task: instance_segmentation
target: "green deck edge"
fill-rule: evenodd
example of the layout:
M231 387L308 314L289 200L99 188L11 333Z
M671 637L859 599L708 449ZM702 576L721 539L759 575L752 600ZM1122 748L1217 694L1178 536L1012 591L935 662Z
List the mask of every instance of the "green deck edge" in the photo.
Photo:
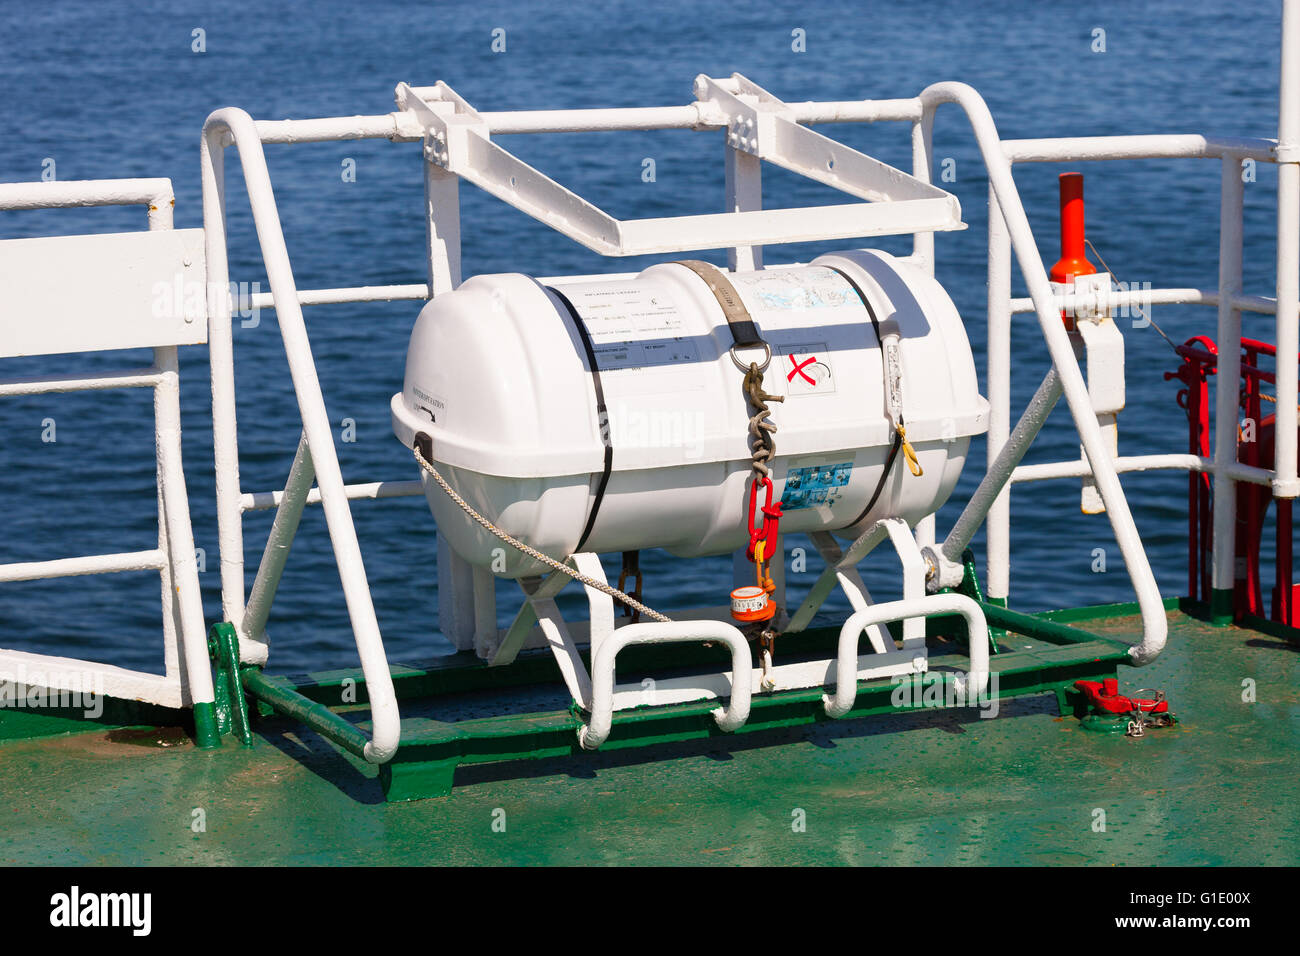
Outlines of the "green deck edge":
M290 676L268 676L255 667L230 668L233 630L216 624L212 633L219 703L210 712L179 710L105 698L103 715L91 720L78 711L0 709L0 742L118 729L186 728L200 745L221 745L211 732L215 726L252 744L251 714L242 706L248 696L262 717L277 712L309 727L351 754L363 753L366 727L329 708L363 705L368 701L362 674L348 669ZM419 719L404 721L402 747L394 761L379 770L388 800L403 800L449 792L459 765L580 754L576 738L579 717L565 710L548 713L484 718L448 723ZM1075 624L1133 615L1139 610L1135 601L1021 614L989 601L981 602L991 628L1005 628L1053 646L1005 652L991 658L1000 698L1055 693L1063 714L1077 707L1071 691L1074 680L1114 676L1120 663L1127 663L1127 643L1081 630ZM556 682L553 659L545 650L522 656L511 668L490 668L471 653L452 654L415 666L394 665L392 672L399 699L409 700ZM696 703L621 712L614 717L614 733L601 750L615 750L672 741L730 737L718 731L710 715L714 702ZM754 697L751 719L739 735L824 722L820 688ZM630 648L620 659L628 668L723 663L720 650L686 645L673 648ZM895 706L890 697L897 685L888 680L860 683L859 700L847 719L910 709ZM819 628L785 640L810 654L834 649L838 628ZM1238 626L1300 644L1300 630L1249 615ZM1164 608L1208 620L1210 608L1186 598L1164 599ZM964 663L964 655L931 656L931 674ZM946 620L928 621L928 631L945 633Z

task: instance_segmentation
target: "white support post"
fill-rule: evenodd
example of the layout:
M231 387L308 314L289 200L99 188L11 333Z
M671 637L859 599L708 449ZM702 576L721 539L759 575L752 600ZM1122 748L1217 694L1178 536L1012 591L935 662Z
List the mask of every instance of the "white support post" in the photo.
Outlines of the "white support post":
M827 532L815 532L810 536L826 566L808 599L799 611L799 626L796 630L793 625L787 629L787 633L804 630L829 593L837 582L855 612L872 605L872 598L856 566L857 562L850 560L857 551L852 547L846 557L834 536ZM894 649L891 638L886 630L877 624L867 626L868 638L874 651L882 654Z
M932 183L933 160L932 151L933 113L924 113L920 119L911 125L913 161L912 175L921 182ZM929 276L934 276L936 264L936 245L934 232L918 232L913 234L912 262ZM931 547L936 543L936 515L930 514L920 519L915 526L915 541L920 548Z
M460 651L495 642L497 635L495 577L489 569L474 567L452 549L441 533L437 531L439 627L444 636ZM426 265L430 298L454 289L461 283L461 224L459 194L459 177L433 162L429 154L435 145L426 138L423 172L426 236Z
M1011 251L1009 234L994 189L990 184L988 204L987 373L986 389L990 407L987 440L986 470L991 470L994 462L1006 444L1010 434L1011 318ZM997 494L988 512L986 523L986 595L991 602L1005 605L1009 597L1010 529L1010 483Z
M932 153L932 139L934 115L932 111L925 111L921 118L912 124L911 131L913 159L913 168L912 175L918 180L927 184L932 183L933 158ZM933 277L935 268L935 238L933 232L925 231L913 233L913 263Z
M762 161L756 156L727 145L725 149L725 168L726 212L731 213L762 209ZM754 271L762 269L762 246L728 247L727 254L728 267L733 271Z
M926 565L912 533L903 520L896 518L885 519L885 526L902 566L904 589L903 602L919 602L925 595ZM903 619L903 629L902 648L907 649L925 648L925 617L908 616Z
M461 263L459 177L426 159L423 164L426 225L426 251L431 298L457 287L461 281Z
M827 565L813 586L804 602L796 612L785 629L786 633L795 633L804 630L836 585L841 584L849 600L856 608L858 599L865 601L870 600L865 587L857 573L855 565L888 537L882 522L877 521L857 538L844 553L836 558L835 553L840 546L824 537L813 535L813 541L822 553Z
M1225 466L1237 460L1241 348L1241 313L1233 304L1233 296L1241 291L1242 273L1243 191L1240 157L1230 156L1222 159L1219 252L1218 360L1215 386L1213 564L1210 601L1212 618L1221 624L1232 620L1235 579L1236 483Z
M1278 144L1276 319L1276 364L1275 477L1272 494L1280 498L1294 498L1300 495L1300 480L1297 476L1297 413L1300 340L1300 0L1286 0L1283 7L1279 104Z
M178 629L182 653L179 658L185 704L211 703L215 698L207 644L195 547L182 461L177 348L171 346L155 349L155 361L163 377L154 392L160 509L159 518L159 548L171 560L163 565L162 579L170 591L165 597L162 608L165 636L170 622L178 626L171 629L170 642L176 642Z
M216 137L203 136L200 143L203 216L205 232L205 255L208 273L207 299L217 520L223 617L241 634L245 592L243 539L233 349L232 314L227 253L224 162L226 136L220 133Z

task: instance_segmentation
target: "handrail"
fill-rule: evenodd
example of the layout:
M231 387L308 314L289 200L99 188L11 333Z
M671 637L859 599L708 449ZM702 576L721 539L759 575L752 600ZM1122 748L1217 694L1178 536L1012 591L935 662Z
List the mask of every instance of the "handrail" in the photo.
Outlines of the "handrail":
M232 592L243 605L242 559L236 563L227 548L236 542L242 558L242 535L237 498L238 457L234 431L235 420L231 302L226 294L228 282L222 152L227 144L237 147L263 261L277 307L277 318L303 422L304 446L319 450L311 456L342 583L347 608L369 692L374 730L363 754L370 763L384 763L395 754L400 738L400 716L317 373L315 368L262 145L251 115L238 108L223 108L212 113L205 122L201 142L201 162L206 251L209 273L209 347L212 366L214 435L216 455L223 594L227 617L240 632L242 658L248 636L242 632L243 607L231 607ZM237 592L226 589L235 573L239 578Z
M869 627L912 617L958 614L966 621L971 668L965 684L967 702L978 701L987 688L989 679L989 649L987 624L983 610L972 598L953 592L927 595L913 600L905 599L870 605L855 612L842 625L838 641L835 686L833 694L822 695L825 713L832 718L841 718L852 710L858 690L857 672L860 640L863 631Z
M966 83L944 82L928 86L920 95L926 114L932 117L939 105L950 103L962 107L971 125L1014 252L1019 263L1065 397L1135 591L1144 628L1140 640L1129 649L1134 664L1147 664L1159 654L1167 640L1167 621L1163 601L1099 425L1091 408L1086 384L1058 310L1054 306L1052 289L1012 175L1011 164L1003 151L991 113L980 94ZM942 555L955 564L962 555L945 541Z
M578 731L579 744L585 749L596 750L607 739L612 728L614 681L617 655L627 646L663 643L718 642L727 645L732 657L731 692L729 704L712 712L719 729L725 732L735 731L747 721L750 712L753 674L751 651L746 639L735 626L721 621L648 622L627 625L606 636L591 654L592 706L589 720Z

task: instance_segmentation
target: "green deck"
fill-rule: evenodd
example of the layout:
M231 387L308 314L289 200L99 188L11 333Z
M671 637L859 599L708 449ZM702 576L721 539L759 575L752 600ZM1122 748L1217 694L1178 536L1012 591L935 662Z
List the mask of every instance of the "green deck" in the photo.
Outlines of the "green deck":
M614 863L953 864L1212 864L1273 865L1300 864L1300 646L1259 632L1211 626L1172 610L1170 646L1157 662L1142 670L1120 667L1121 687L1155 686L1167 691L1181 723L1138 740L1086 731L1046 693L1004 701L998 719L981 719L971 710L892 713L701 739L520 763L461 767L450 797L386 804L376 771L293 722L277 717L257 721L255 747L199 751L177 730L107 729L0 744L7 771L0 789L6 812L0 831L0 861L9 864L319 864ZM1013 638L993 665L1006 668L1020 655L1058 655L1078 666L1089 653ZM1132 637L1139 625L1133 617L1088 620L1087 629L1102 636ZM24 714L0 712L0 737L13 737ZM308 692L328 699L331 679L321 676ZM1254 680L1257 703L1242 702L1246 679ZM1104 671L1110 645L1096 645L1094 659ZM463 698L470 711L491 712L472 694ZM422 670L408 676L427 685L439 678ZM195 810L203 810L204 832L193 832ZM61 730L56 718L43 718L45 733ZM617 723L610 744L629 727ZM1041 659L1028 674L1044 675Z

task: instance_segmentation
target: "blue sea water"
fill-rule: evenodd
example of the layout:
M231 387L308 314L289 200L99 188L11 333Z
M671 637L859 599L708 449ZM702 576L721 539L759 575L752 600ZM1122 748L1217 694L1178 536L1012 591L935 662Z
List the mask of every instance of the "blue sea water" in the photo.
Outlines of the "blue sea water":
M983 93L1004 137L1164 132L1275 136L1278 0L1042 3L947 0L928 2L681 3L616 0L599 4L475 3L62 2L34 5L7 0L0 8L0 181L37 180L52 161L59 180L166 175L175 183L177 227L200 227L199 131L212 109L236 105L263 119L388 113L397 81L426 85L442 78L482 110L661 105L690 102L693 77L741 72L788 101L911 96L935 80L965 80ZM0 400L0 562L21 561L155 546L151 399L137 390ZM380 140L266 148L299 288L423 281L420 148ZM1121 280L1165 286L1214 286L1217 277L1218 163L1181 160L1085 164L1090 236ZM720 210L722 134L659 132L509 138L510 149L619 217L642 217ZM400 387L407 337L419 303L312 307L306 318L332 421L354 420L356 441L337 444L346 479L357 481L416 477L409 455L391 436L387 398ZM0 645L161 669L157 577L136 574L0 585ZM1019 487L1013 497L1012 604L1030 609L1131 599L1127 579L1105 518L1080 515L1075 481ZM390 658L409 661L440 652L433 521L422 498L354 504L355 521ZM351 665L355 655L323 516L313 508L303 522L270 623L275 670ZM243 489L282 486L300 427L273 311L235 332ZM968 231L938 236L937 272L963 313L983 380L987 182L965 119L947 106L935 126L936 157L951 161ZM514 270L540 275L636 269L654 260L607 262L469 186L462 190L465 274ZM201 346L181 355L185 463L208 621L220 616L207 354ZM1169 346L1151 329L1127 331L1128 406L1121 418L1122 451L1185 451L1185 419L1163 374L1177 365ZM1185 477L1170 472L1123 479L1163 592L1185 593ZM647 602L664 609L721 601L729 586L729 560L680 561L653 551L644 557ZM1275 171L1263 165L1246 189L1246 291L1272 294ZM140 209L0 213L1 237L141 229ZM267 286L236 162L227 167L232 280ZM1016 177L1046 261L1056 258L1056 175L1067 167L1026 165ZM1014 326L1014 403L1022 405L1047 367L1035 319L1025 315ZM890 163L910 168L908 126L829 127L825 131ZM0 363L0 376L144 366L147 352ZM764 201L771 206L835 202L833 193L768 167ZM1069 415L1058 409L1029 457L1035 462L1078 455ZM1215 328L1211 309L1160 307L1152 316L1177 341ZM984 443L976 441L963 480L938 521L946 530L980 477ZM880 551L865 572L878 597L897 591L894 558ZM250 584L271 518L264 512L245 521ZM767 262L804 260L844 242L769 249ZM1271 340L1271 320L1246 316L1245 334ZM820 566L815 554L793 588L808 584ZM1094 573L1094 549L1107 549L1107 571ZM642 181L644 158L655 159L655 182ZM884 239L874 245L906 252L908 240ZM805 31L806 51L791 49L794 30ZM506 51L491 50L496 29L505 30Z

